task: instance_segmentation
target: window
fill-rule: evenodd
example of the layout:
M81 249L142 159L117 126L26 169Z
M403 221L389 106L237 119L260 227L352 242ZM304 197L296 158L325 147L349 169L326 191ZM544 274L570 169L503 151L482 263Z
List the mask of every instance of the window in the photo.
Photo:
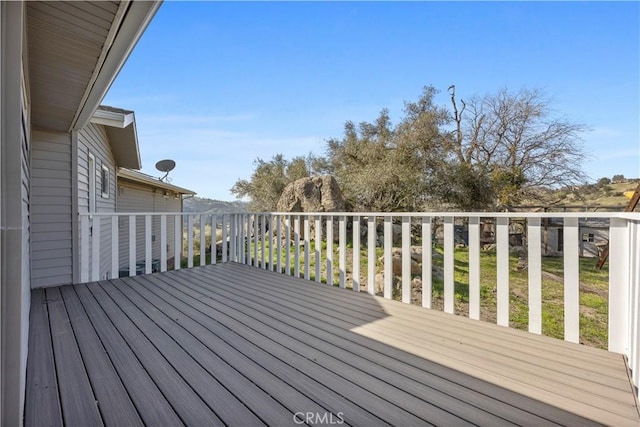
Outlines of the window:
M95 156L89 152L88 157L88 169L87 171L89 188L88 189L88 209L90 213L96 212L96 165Z
M109 167L104 164L102 164L101 177L101 194L103 198L109 198Z
M589 242L593 243L594 241L594 237L595 237L593 233L583 233L582 236L582 241L585 242Z

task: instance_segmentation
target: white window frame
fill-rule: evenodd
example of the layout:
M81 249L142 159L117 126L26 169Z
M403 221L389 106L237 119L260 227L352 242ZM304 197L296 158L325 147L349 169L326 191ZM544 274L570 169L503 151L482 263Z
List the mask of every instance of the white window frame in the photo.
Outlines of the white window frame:
M110 171L108 166L103 163L102 165L101 172L101 194L102 198L104 198L108 199L109 197Z
M95 157L92 153L88 153L88 192L88 213L96 213L96 182L97 166Z

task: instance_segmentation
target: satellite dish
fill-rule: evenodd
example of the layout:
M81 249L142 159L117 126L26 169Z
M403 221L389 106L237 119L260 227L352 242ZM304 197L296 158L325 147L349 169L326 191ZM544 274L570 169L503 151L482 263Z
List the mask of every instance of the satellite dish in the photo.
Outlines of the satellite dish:
M170 171L171 171L175 168L176 164L174 160L169 159L165 159L165 160L158 161L155 166L158 171L163 172L166 174L162 177L159 179L162 181L166 179Z

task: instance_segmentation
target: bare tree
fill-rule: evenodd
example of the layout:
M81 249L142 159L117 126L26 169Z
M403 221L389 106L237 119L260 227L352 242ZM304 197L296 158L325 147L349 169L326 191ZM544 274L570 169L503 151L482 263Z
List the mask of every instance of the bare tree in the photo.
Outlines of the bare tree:
M498 204L512 204L525 197L535 197L534 189L542 187L558 187L582 183L586 178L582 170L582 164L585 158L580 135L587 127L556 116L552 110L550 102L541 91L524 89L514 93L504 89L493 95L474 97L467 101L459 100L463 108L459 109L455 94L455 86L450 86L450 92L455 126L453 148L459 163L481 171L491 177Z

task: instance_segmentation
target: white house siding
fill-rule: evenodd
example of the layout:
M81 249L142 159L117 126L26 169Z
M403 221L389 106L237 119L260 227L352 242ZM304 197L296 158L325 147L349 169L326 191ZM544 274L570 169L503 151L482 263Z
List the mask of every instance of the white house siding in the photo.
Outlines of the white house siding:
M127 181L121 179L118 183L118 189L117 212L138 212L159 213L182 212L182 200L171 197L166 199L163 195L163 190L155 190L151 187ZM129 230L128 217L121 217L119 235L120 247L119 258L120 268L127 270L129 263L129 246L128 242ZM141 217L136 220L136 259L139 263L145 260L145 220ZM156 217L152 223L152 255L155 260L160 259L160 219ZM174 216L167 216L167 241L168 259L174 256Z
M31 249L32 271L32 288L72 283L73 260L72 245L72 226L73 220L72 197L72 161L71 134L63 133L34 130L32 134L31 201L31 213L32 245Z
M2 254L2 267L0 274L2 293L0 300L0 352L1 356L0 377L2 392L0 396L0 424L5 425L20 425L23 411L28 335L28 319L30 308L30 274L29 247L30 195L29 188L30 172L29 107L22 60L24 35L24 4L17 2L1 2L0 7L0 105L0 170L2 189L0 193L0 227Z
M78 132L78 154L77 158L78 166L77 184L78 188L78 209L81 214L89 211L89 173L96 173L95 186L96 212L115 212L116 186L116 175L115 162L109 146L107 135L104 126L91 123ZM95 221L100 221L101 250L100 255L100 278L118 277L116 272L115 276L111 270L111 252L110 248L111 232L111 219L95 216L90 219L92 228ZM102 165L107 165L109 173L108 197L104 198L101 193L102 181L101 173ZM88 171L89 153L95 156L95 171ZM85 242L80 242L80 252L83 249ZM87 244L91 247L93 236ZM93 263L90 257L89 266Z

